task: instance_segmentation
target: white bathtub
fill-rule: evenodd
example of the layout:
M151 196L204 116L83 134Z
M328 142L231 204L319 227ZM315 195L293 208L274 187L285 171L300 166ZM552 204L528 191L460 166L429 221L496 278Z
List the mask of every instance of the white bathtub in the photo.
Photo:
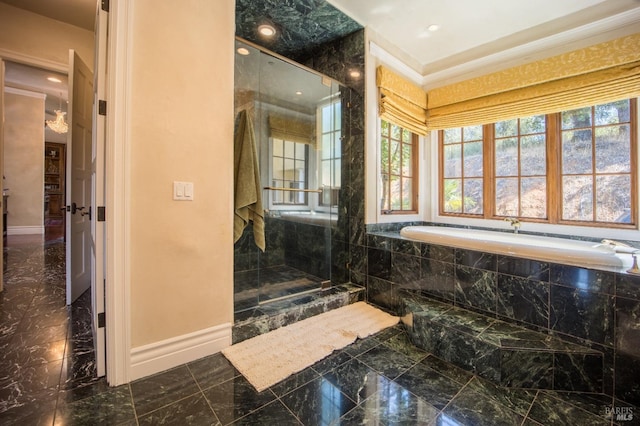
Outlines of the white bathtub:
M433 244L493 253L561 264L618 271L627 270L632 264L632 257L630 253L633 249L589 242L549 237L481 230L430 226L411 226L401 229L401 237Z

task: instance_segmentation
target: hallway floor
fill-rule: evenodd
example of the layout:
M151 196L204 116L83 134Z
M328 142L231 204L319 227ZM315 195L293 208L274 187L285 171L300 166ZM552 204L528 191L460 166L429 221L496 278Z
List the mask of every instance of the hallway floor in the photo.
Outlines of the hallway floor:
M87 294L69 309L64 304L64 247L61 242L11 241L5 252L5 291L0 297L0 425L86 425L109 424L140 425L151 424L238 425L469 425L612 425L605 415L612 399L601 395L503 389L413 347L399 325L353 344L259 394L219 353L116 388L109 388L103 380L95 379ZM619 424L636 424L635 420Z

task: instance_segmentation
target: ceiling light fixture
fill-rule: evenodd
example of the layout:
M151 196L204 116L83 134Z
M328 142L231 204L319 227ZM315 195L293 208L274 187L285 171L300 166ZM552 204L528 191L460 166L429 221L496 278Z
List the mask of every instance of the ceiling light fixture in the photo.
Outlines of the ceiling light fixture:
M299 90L294 93L299 96L303 94L303 92Z
M258 26L258 32L262 35L266 37L271 37L275 35L276 31L274 27L270 25L266 24L265 24Z
M351 77L356 79L360 77L361 75L360 71L356 70L353 70L349 72L350 77Z
M56 77L50 76L52 77L48 77L47 80L51 82L58 83L62 83L62 80Z
M237 53L241 55L246 56L250 54L249 50L247 48L241 47L237 49Z
M436 24L432 24L427 27L427 30L433 32L438 31L440 28L440 26Z
M64 116L66 113L61 110L61 95L60 93L59 102L59 109L55 110L56 116L55 120L46 120L46 125L53 131L60 134L67 133L68 129L68 125L65 121Z

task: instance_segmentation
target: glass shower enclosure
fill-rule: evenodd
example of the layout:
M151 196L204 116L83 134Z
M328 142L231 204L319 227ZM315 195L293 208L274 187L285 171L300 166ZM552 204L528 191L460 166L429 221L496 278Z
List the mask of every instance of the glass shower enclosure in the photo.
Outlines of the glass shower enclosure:
M265 251L261 250L255 243L251 222L234 246L234 309L236 313L258 308L268 303L326 288L331 282L331 235L337 219L338 198L341 186L342 110L339 84L331 79L240 39L236 39L235 56L235 117L245 111L253 126L260 178L259 189L264 209Z

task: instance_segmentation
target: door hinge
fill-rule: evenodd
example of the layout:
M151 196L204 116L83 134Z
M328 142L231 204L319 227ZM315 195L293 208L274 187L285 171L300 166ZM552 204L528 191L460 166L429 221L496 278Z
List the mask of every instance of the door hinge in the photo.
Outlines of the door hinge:
M97 221L102 222L104 222L106 219L106 211L105 206L98 206L97 209Z
M98 313L98 328L104 328L105 326L106 319L105 318L105 314L103 311L102 313Z
M107 112L107 104L106 100L99 100L98 103L98 114L101 115L106 116Z
M109 0L102 0L101 3L101 9L106 12L109 12Z

